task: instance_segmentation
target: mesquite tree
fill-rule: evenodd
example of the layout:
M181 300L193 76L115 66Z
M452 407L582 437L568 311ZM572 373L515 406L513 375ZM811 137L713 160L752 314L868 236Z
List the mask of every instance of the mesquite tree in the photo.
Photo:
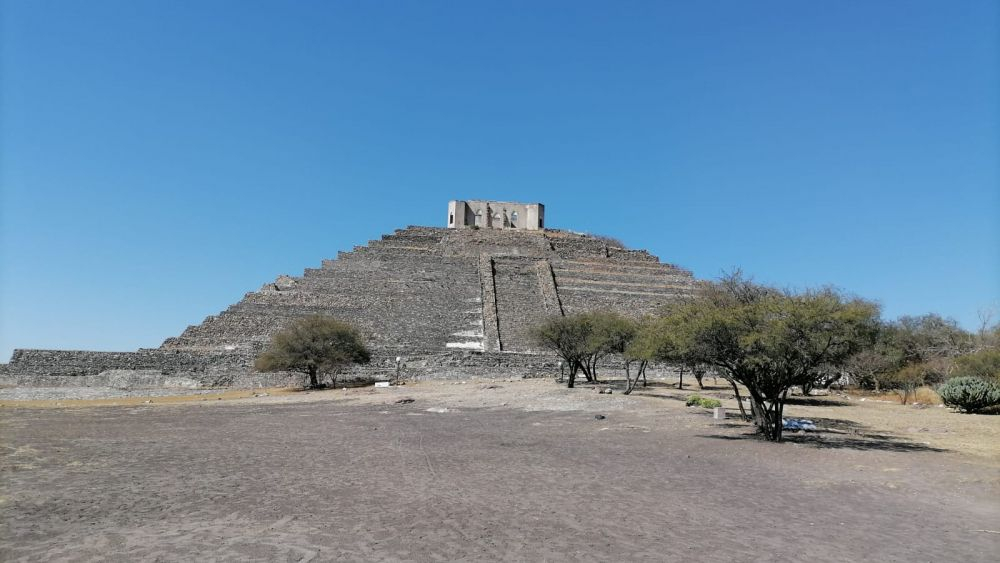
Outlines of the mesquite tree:
M695 298L672 305L665 310L662 328L670 344L665 348L676 362L696 361L717 368L732 382L742 384L750 396L754 422L763 436L772 441L781 441L783 407L790 387L814 382L820 366L840 366L852 354L871 342L876 330L879 308L871 302L847 297L832 289L795 293L756 284L736 272L707 287Z
M598 382L598 363L604 358L613 354L623 354L636 335L637 325L634 321L614 312L589 312L550 318L534 329L532 333L535 342L559 355L566 363L569 369L568 387L574 387L577 373L582 371L588 382Z
M879 336L876 341L874 346L863 349L854 354L845 362L844 369L851 377L854 384L873 387L876 392L880 390L888 376L899 370L903 364L902 352L890 342Z
M638 326L637 322L614 312L594 312L582 315L589 327L589 333L586 343L587 358L583 368L591 377L594 382L598 381L597 367L600 360L610 355L622 355L636 337Z
M669 334L669 329L663 318L646 318L638 323L635 335L626 348L623 354L626 370L626 394L632 393L641 377L646 386L646 369L651 362L670 361L675 361L681 356L680 351L675 348ZM635 379L631 379L631 372L630 368L633 363L638 363Z
M659 347L663 342L657 327L657 319L645 319L637 324L634 336L622 352L626 375L626 385L625 394L630 394L638 383L641 377L645 386L646 384L645 371L649 363L659 356ZM634 364L638 364L634 380L631 375L631 369Z
M637 323L634 337L630 341L623 354L626 370L626 394L632 393L641 376L645 386L646 380L645 372L649 362L665 362L677 364L680 377L677 388L683 388L683 371L690 371L697 379L699 386L703 388L702 379L707 367L687 350L679 348L670 332L669 321L663 318L647 318ZM639 363L635 379L631 379L630 368L631 363Z
M312 316L297 320L274 336L270 348L257 358L254 366L260 371L293 371L309 374L310 386L315 388L320 386L320 376L330 375L335 385L337 371L345 365L352 363L367 363L370 359L370 355L359 334L352 326L330 317Z
M592 328L586 317L581 315L563 317L552 317L533 329L532 335L536 343L554 352L563 359L569 369L568 388L574 388L576 376L588 358L588 342ZM584 372L588 379L591 378L588 372Z

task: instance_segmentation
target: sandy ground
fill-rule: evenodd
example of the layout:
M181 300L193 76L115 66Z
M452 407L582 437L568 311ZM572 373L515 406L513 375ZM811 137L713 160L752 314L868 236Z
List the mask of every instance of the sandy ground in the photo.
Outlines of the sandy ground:
M839 397L800 400L786 414L814 419L822 432L789 435L789 444L770 444L748 437L749 427L738 420L714 421L705 409L683 407L686 394L660 382L631 396L598 394L586 385L572 391L543 380L426 382L387 389L363 388L314 392L262 390L166 398L121 397L98 400L3 401L0 407L0 515L0 559L12 561L337 560L586 560L994 561L1000 547L1000 416L959 415L938 407L918 408ZM717 396L736 407L721 385L700 394Z

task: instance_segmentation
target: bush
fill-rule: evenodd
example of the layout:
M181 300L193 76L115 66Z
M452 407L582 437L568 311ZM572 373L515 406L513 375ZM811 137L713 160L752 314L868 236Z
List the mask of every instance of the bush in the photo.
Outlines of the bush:
M956 358L955 363L955 375L958 377L977 377L982 379L1000 382L1000 348L987 348L978 352Z
M722 403L718 399L708 398L702 398L699 404L703 407L711 409L721 407Z
M957 377L946 382L937 391L946 405L957 408L970 413L980 411L987 408L1000 405L1000 384L993 381L972 377Z
M721 401L711 398L700 397L699 395L695 394L689 396L686 401L686 406L698 406L706 408L714 408L721 407L722 405Z

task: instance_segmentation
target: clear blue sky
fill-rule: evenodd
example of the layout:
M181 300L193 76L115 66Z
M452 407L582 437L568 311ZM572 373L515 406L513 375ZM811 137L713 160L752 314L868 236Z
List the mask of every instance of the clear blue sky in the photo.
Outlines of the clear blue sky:
M322 260L406 224L444 225L448 199L479 198L544 202L549 226L613 235L709 278L738 265L761 281L797 288L831 284L883 303L886 317L935 311L974 328L979 308L1000 305L1000 87L1000 15L997 1L745 2L508 2L68 1L0 0L0 186L2 190L0 362L16 347L125 350L155 346L284 273L299 275Z

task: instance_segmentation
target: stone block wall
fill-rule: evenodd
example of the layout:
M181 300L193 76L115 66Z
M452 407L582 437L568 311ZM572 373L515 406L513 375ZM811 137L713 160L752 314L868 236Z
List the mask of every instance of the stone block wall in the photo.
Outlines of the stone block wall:
M80 378L88 379L87 384L108 385L108 377L100 378L96 377L111 372L134 372L136 380L154 378L161 382L174 377L197 382L198 386L215 387L231 385L236 377L252 372L253 356L228 352L208 352L185 350L141 349L134 352L110 352L18 349L14 351L10 362L0 374L0 385L64 385L68 381Z

